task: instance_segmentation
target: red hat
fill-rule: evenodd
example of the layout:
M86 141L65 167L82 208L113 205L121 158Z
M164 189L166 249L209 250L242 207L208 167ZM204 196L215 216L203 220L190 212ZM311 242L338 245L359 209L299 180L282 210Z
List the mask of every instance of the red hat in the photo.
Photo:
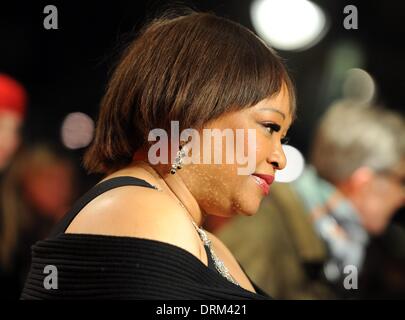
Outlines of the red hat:
M8 111L13 112L17 114L23 118L25 116L27 99L27 95L26 91L22 85L18 82L12 78L4 74L0 74L0 111Z

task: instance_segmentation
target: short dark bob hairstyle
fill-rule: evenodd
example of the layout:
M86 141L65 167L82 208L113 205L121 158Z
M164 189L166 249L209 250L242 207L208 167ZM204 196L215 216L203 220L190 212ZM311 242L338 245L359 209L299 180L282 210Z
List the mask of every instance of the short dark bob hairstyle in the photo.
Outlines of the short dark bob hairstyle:
M171 121L179 121L179 131L187 128L202 129L206 123L230 112L253 106L262 100L277 95L285 84L290 98L290 112L294 120L296 112L294 87L283 63L276 53L251 31L239 24L213 14L192 11L178 16L162 16L151 21L139 33L135 40L129 44L111 77L102 101L94 139L84 158L84 167L91 173L109 173L124 167L131 162L134 154L138 149L148 145L148 133L155 128L161 128L170 132Z

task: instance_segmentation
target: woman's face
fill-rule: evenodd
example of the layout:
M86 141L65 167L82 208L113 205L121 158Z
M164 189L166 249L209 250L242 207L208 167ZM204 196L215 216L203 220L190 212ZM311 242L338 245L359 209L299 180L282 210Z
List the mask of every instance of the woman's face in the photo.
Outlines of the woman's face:
M19 116L14 113L10 112L0 112L0 171L6 167L15 153L19 145L20 141L20 129L22 120Z
M204 212L210 214L227 217L237 214L252 215L258 210L261 201L269 191L269 183L254 174L268 175L270 179L275 176L277 170L283 169L286 165L286 159L282 147L282 140L286 135L292 121L288 91L284 88L278 95L261 101L257 104L249 108L227 114L207 124L204 129L219 129L221 133L225 133L219 140L223 142L221 146L215 146L215 135L209 140L204 139L204 134L200 133L200 148L201 160L204 152L203 147L211 151L211 162L207 164L202 159L199 164L191 163L186 165L178 172ZM215 163L214 154L219 151L223 151L219 163ZM255 133L255 139L249 138L249 131ZM241 169L249 167L248 172L241 173ZM207 141L212 144L207 146ZM243 165L241 158L245 160ZM228 152L228 163L226 158Z

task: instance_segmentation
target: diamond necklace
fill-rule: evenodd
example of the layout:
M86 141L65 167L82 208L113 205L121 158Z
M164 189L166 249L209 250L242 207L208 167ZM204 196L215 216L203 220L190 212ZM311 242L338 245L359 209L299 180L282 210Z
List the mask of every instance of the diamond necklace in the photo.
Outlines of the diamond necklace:
M194 226L203 242L205 246L207 246L209 250L216 269L219 273L229 281L239 286L239 284L233 277L221 259L217 256L212 248L211 241L204 230L196 225L196 224L192 219L192 222Z
M190 219L192 223L199 235L199 236L203 242L204 246L207 246L208 248L215 267L218 272L225 278L232 283L236 285L240 286L239 284L230 273L229 271L222 260L216 255L212 247L211 241L205 231L201 228L197 226L193 219ZM155 185L151 184L151 186L159 192L164 191ZM178 201L179 205L187 211L187 210L181 201Z

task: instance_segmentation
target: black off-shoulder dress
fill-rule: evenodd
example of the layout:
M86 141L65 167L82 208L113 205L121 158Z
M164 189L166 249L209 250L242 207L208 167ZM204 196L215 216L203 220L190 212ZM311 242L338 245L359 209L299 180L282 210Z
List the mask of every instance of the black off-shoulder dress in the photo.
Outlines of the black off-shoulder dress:
M252 283L257 293L253 293L228 281L217 271L207 247L208 267L192 254L177 246L158 241L133 237L114 236L83 234L69 234L63 233L81 209L97 196L111 189L130 185L154 188L144 180L126 176L109 179L95 186L76 202L72 209L47 239L37 242L32 248L32 262L30 271L21 296L22 299L177 299L269 299L269 296ZM52 266L57 285L47 286L45 281L49 271L45 269L48 265Z

